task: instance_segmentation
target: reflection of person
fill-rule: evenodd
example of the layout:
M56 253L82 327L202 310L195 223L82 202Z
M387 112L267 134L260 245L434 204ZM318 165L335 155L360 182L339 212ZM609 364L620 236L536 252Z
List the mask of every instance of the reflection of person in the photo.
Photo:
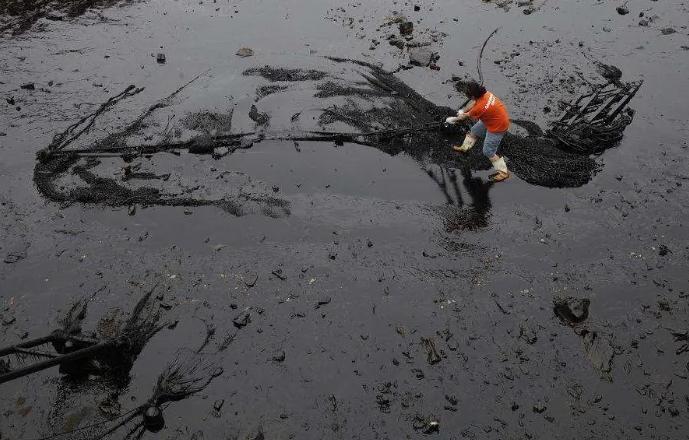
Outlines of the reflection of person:
M478 138L484 138L483 151L484 155L488 157L496 171L490 178L494 182L502 181L510 177L504 158L496 154L502 139L509 128L510 122L508 113L502 101L475 81L470 81L464 89L465 93L473 102L467 111L459 110L456 117L450 117L446 119L447 123L454 124L468 117L477 121L466 136L462 145L452 146L455 151L466 153L471 149Z

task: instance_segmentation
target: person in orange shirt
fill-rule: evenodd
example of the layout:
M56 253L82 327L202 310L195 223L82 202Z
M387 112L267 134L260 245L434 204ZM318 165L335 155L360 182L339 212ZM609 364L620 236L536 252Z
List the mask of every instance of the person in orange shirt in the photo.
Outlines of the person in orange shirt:
M457 116L447 118L446 123L454 124L464 119L469 118L477 121L472 127L470 133L467 133L462 145L452 146L455 151L466 153L472 148L478 138L484 138L483 153L491 162L496 172L489 177L494 182L502 181L510 177L504 158L497 154L498 148L510 125L509 115L502 101L475 81L470 81L463 90L472 101L467 111L459 110ZM456 88L461 92L459 83Z

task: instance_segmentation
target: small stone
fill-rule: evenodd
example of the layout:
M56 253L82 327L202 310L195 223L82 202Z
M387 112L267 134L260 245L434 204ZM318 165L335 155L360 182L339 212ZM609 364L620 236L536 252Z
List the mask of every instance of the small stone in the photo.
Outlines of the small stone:
M409 35L413 32L413 27L414 27L412 22L406 21L408 22L403 22L399 24L399 28L400 34L404 36Z
M26 90L35 90L35 86L34 83L26 83L22 85L21 84L20 88Z
M165 64L166 62L166 57L164 53L158 53L156 57L156 61L160 64Z
M423 67L427 67L433 62L437 59L437 54L427 48L415 48L409 51L409 64Z
M248 274L246 278L245 279L245 285L250 288L250 287L254 287L258 279L258 274L255 272Z
M619 15L625 15L629 13L629 9L625 6L620 6L616 8L616 12L617 11Z
M331 298L329 297L323 297L318 300L316 305L315 308L317 309L321 307L330 303L331 302Z
M215 401L213 407L215 411L220 411L220 410L224 404L224 399L220 399Z
M235 327L240 329L244 327L250 323L251 321L251 317L250 312L246 311L239 314L233 319L233 323Z
M398 49L403 49L405 45L404 41L403 41L396 38L389 40L389 44L393 46L400 48Z
M282 362L285 360L286 356L286 354L284 350L282 350L273 355L272 360L276 362Z
M570 325L578 324L588 318L589 310L590 300L586 298L564 297L556 297L554 300L554 313L560 318L563 323Z
M254 55L254 51L250 48L249 48L243 47L245 48L241 48L237 51L236 55L240 57L249 57Z
M546 406L539 402L533 406L533 411L536 413L540 414L544 412L547 408Z
M674 28L668 27L669 28L665 28L661 29L662 36L663 35L668 35L676 33L676 31Z

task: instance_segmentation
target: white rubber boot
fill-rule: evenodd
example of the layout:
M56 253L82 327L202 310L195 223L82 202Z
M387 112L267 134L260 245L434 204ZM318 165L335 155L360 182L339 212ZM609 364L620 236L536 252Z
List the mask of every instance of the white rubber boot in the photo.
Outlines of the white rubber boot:
M469 151L474 145L476 141L476 138L472 137L466 136L464 140L462 145L460 146L455 145L453 148L456 152L457 151L465 153Z
M510 174L508 170L503 156L491 163L497 172L491 175L490 178L492 181L497 182L504 180L510 177Z

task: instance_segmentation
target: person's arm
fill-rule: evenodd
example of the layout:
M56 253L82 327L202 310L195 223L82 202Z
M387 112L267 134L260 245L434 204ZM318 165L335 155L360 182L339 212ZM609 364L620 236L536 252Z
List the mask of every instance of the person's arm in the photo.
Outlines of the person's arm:
M467 115L466 114L472 110L475 105L475 100L470 100L465 106L458 111L458 116L461 114Z
M445 122L449 124L454 124L460 121L465 119L470 116L466 109L472 110L475 105L475 100L470 100L463 108L458 111L456 117L448 117Z

